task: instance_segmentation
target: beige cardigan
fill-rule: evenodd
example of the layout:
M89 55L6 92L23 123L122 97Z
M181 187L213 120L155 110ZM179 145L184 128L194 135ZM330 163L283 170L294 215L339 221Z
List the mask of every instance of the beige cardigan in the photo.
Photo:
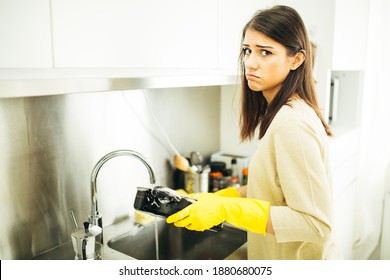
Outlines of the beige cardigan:
M248 197L269 201L271 205L270 213L275 235L268 234L265 236L248 231L248 259L339 259L340 255L333 238L333 224L332 219L333 209L331 179L328 164L328 154L327 136L319 119L312 108L303 101L295 99L289 102L290 106L286 105L282 107L275 117L264 136L260 141L257 150L250 161L248 184Z

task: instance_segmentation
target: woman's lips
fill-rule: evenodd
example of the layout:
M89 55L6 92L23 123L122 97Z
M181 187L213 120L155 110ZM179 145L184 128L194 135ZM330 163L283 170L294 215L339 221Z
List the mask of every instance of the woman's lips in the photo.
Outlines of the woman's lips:
M259 77L253 74L249 73L247 75L246 73L246 78L249 80L255 80L259 78Z

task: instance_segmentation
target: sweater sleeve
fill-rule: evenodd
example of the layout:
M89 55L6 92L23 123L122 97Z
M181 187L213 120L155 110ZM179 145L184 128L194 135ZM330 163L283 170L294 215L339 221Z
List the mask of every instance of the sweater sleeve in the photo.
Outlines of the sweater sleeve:
M324 157L324 147L320 137L313 128L303 121L294 119L286 121L275 130L273 135L276 161L277 175L277 179L284 195L286 206L272 206L270 212L276 239L279 242L293 242L295 241L320 243L327 239L331 229L332 200L331 199L332 194Z

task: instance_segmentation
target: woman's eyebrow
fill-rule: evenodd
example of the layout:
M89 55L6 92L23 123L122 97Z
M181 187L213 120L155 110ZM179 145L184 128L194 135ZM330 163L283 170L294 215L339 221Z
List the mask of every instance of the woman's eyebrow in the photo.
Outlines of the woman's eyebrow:
M275 49L271 46L261 45L256 45L256 47L264 49Z
M261 45L256 44L255 46L262 49L273 49L275 48L271 46ZM251 46L249 44L243 43L243 46Z

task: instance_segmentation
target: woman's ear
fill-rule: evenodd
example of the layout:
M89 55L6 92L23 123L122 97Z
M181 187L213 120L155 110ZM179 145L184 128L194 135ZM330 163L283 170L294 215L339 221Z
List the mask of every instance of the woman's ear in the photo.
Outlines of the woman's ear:
M302 50L298 52L294 55L291 65L291 70L296 70L305 60L306 56L306 52L303 50Z

